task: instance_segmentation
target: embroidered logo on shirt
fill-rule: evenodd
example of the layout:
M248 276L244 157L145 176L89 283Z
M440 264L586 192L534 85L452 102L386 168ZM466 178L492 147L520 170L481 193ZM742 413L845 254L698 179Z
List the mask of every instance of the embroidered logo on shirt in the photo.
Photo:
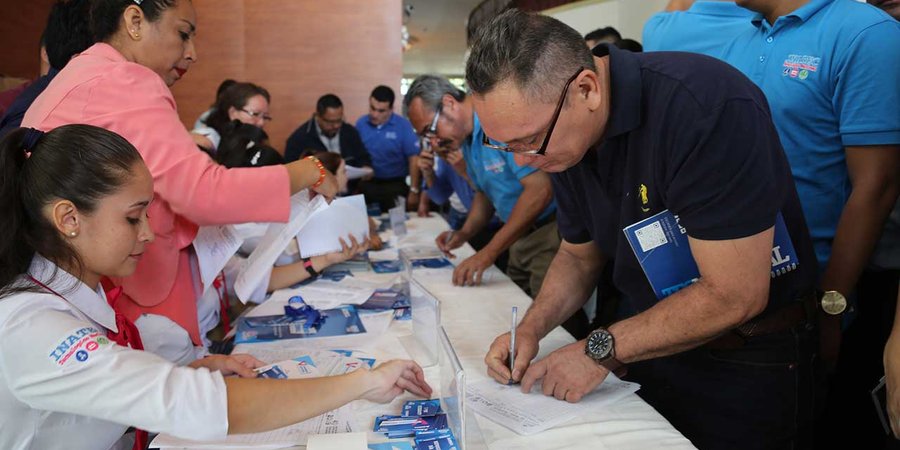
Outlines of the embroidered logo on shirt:
M503 172L503 168L507 165L504 160L497 160L499 161L489 162L486 161L484 165L484 169L489 172L497 173L498 174Z
M110 343L103 333L93 327L82 327L71 332L55 346L49 354L49 357L58 367L63 368L72 364L71 361L84 362L88 360L91 352L98 350L103 345L107 345Z
M642 206L641 207L642 212L649 212L651 208L647 207L649 202L648 193L648 189L645 184L640 184L639 189L639 194Z
M792 78L799 78L800 80L804 80L808 78L811 72L817 72L819 66L822 58L806 55L802 55L790 54L783 64L782 76L788 76Z

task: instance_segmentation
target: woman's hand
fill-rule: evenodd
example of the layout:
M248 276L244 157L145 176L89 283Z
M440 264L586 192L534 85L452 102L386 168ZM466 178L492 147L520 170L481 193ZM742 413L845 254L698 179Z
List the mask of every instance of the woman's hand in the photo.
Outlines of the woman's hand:
M396 397L406 391L420 397L430 398L432 389L425 380L424 373L421 367L412 360L392 360L381 364L373 370L362 372L365 377L366 392L362 395L363 399L379 403L388 403Z
M358 254L367 250L370 246L370 242L368 238L361 243L360 244L353 235L349 235L350 244L349 247L343 238L339 238L342 248L341 252L335 252L324 255L326 262L328 266L346 261Z
M192 362L188 366L194 368L204 367L212 371L218 371L225 375L238 375L243 378L256 378L257 374L253 369L266 365L265 363L248 354L236 354L234 355L210 355Z

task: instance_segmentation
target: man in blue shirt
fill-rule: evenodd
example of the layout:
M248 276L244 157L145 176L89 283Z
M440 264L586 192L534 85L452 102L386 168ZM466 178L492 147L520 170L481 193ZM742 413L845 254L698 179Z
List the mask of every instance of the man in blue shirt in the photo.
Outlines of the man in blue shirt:
M723 59L739 69L762 89L770 103L773 119L791 166L821 269L820 289L847 296L853 292L900 190L900 78L900 23L871 5L849 0L810 0L786 2L775 0L743 0L736 3L757 13L751 20L753 28L738 36L723 54ZM877 379L841 383L842 376L860 373L859 365L845 364L846 359L878 345L874 342L858 342L852 339L852 326L846 330L847 341L842 346L838 369L829 401L836 415L858 416L872 411L860 402L858 407L839 406L833 402L841 394L857 390L856 397L865 398L865 392ZM825 321L826 337L833 337L831 344L823 348L823 357L832 364L836 359L840 341L839 321ZM867 314L882 315L880 307L867 298L858 298L857 314L861 317Z
M705 54L709 56L718 57L727 45L738 35L752 27L750 20L754 14L750 11L738 6L732 1L696 1L686 10L672 10L672 1L666 10L650 17L644 25L642 41L645 52L656 51L684 51ZM692 2L677 2L680 4Z
M379 203L383 210L389 209L399 196L407 198L407 210L415 210L418 206L421 183L417 160L419 152L419 143L418 138L409 122L405 118L393 113L394 93L392 89L381 84L373 90L369 99L369 114L359 118L356 123L356 127L371 158L375 178L359 186L366 197L368 203ZM409 174L412 184L407 187L406 178Z
M425 140L419 159L419 167L422 172L426 188L420 200L420 215L428 209L428 202L433 201L440 206L449 202L451 209L448 221L453 230L459 230L464 223L475 196L475 191L471 186L468 178L467 167L461 150L444 148L431 148L429 140Z
M433 75L422 75L413 82L404 100L404 108L415 129L435 147L462 149L466 162L468 175L476 191L467 220L459 231L442 233L437 240L438 247L447 252L459 247L486 226L496 212L504 224L485 247L456 266L453 277L454 285L476 285L481 283L482 275L495 261L501 253L509 249L508 275L525 291L533 296L539 292L548 266L559 245L552 190L548 175L531 168L520 166L513 160L512 155L482 148L483 134L469 98L444 77Z

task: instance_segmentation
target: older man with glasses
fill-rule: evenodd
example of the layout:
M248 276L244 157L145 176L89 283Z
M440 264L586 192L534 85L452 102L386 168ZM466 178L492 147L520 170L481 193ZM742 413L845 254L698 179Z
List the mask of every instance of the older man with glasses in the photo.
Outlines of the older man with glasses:
M444 78L436 75L422 75L414 81L404 99L404 108L412 124L426 143L426 151L433 149L438 153L455 150L462 150L467 170L468 179L475 191L468 217L460 230L442 233L437 240L438 246L448 254L474 236L489 223L495 211L504 223L487 245L471 257L458 264L452 277L456 285L476 285L481 283L483 274L504 251L509 250L508 275L524 290L534 297L540 289L548 266L559 245L551 183L548 175L534 169L516 164L511 154L482 146L483 135L478 118L473 112L471 98Z
M577 32L553 18L511 10L482 28L472 47L466 74L472 102L487 136L484 145L512 152L518 162L552 173L562 244L548 271L545 284L518 327L513 368L508 367L510 333L497 337L485 358L489 375L503 383L519 381L525 393L539 381L543 394L574 403L598 386L612 371L642 384L639 394L700 449L808 448L811 444L812 407L816 384L816 259L786 157L781 146L763 93L735 69L712 58L684 53L633 54L604 44L588 50ZM539 340L586 301L607 261L614 260L613 281L637 314L591 332L588 338L560 348L535 361Z

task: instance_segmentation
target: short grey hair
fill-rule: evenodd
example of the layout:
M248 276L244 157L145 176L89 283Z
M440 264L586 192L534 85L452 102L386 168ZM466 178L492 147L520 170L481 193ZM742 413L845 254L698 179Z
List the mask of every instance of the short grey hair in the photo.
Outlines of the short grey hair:
M446 78L442 76L434 74L425 74L417 77L410 86L404 98L403 105L403 110L404 116L408 116L409 105L416 97L420 98L424 106L430 109L430 111L435 111L441 102L444 95L448 94L458 101L462 101L466 98L466 93L454 85Z
M578 32L556 19L547 16L511 9L494 18L480 29L474 41L466 68L466 81L471 92L481 95L488 93L501 83L510 80L530 97L536 97L545 102L554 102L563 88L562 84L580 67L596 70L592 54L586 46L582 37Z

